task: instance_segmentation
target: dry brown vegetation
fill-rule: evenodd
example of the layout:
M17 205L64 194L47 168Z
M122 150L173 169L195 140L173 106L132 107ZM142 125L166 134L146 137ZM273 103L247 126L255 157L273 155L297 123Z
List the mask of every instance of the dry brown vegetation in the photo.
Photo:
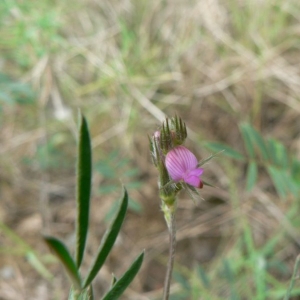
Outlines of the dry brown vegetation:
M290 154L300 159L299 131L300 127L300 73L299 69L300 5L298 0L158 1L96 1L92 0L56 1L7 1L0 3L1 25L0 29L1 73L9 76L9 82L24 85L25 91L6 90L8 84L0 77L0 154L0 251L0 300L67 299L69 284L60 266L49 253L41 238L41 233L50 233L64 239L71 249L74 245L75 195L75 164L77 109L81 109L88 119L92 135L94 168L92 205L88 253L83 268L88 267L107 224L104 220L112 205L121 195L121 184L141 183L128 190L133 203L140 206L141 210L130 209L118 241L95 283L95 295L99 298L110 282L112 272L119 276L142 249L146 248L146 257L141 271L122 299L160 299L167 257L168 235L160 208L157 186L157 172L151 163L147 134L151 135L165 117L177 114L185 121L189 129L189 146L201 159L211 153L205 146L206 141L222 142L245 154L245 147L239 128L240 123L247 121L265 138L272 137L284 144ZM299 251L299 196L280 197L266 172L260 164L258 180L251 192L246 191L246 164L221 155L205 167L205 178L219 188L206 187L202 194L204 202L194 203L183 193L180 200L177 218L178 228L178 249L174 273L190 283L190 295L186 295L178 277L173 283L174 299L281 299L291 274L295 258ZM259 291L254 265L259 263L267 265L266 284L269 294ZM229 261L234 278L235 290L221 273L224 260ZM199 263L211 280L211 287L207 290L194 269ZM106 163L111 167L106 173L98 170ZM136 176L128 176L127 170L138 169ZM110 185L116 186L106 193L101 188ZM263 247L270 242L272 250L266 253ZM109 157L115 150L116 158Z

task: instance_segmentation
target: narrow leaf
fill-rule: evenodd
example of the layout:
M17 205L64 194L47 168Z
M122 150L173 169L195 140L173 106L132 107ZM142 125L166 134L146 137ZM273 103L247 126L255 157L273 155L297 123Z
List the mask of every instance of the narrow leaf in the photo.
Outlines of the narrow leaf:
M269 159L268 150L265 142L263 138L251 125L247 124L245 127L252 141L252 144L254 144L260 152L261 156L264 160L268 160Z
M36 254L32 251L28 251L26 254L26 257L29 263L35 268L37 272L41 274L44 278L49 280L54 278L53 273L52 275L49 271L39 259Z
M300 186L300 160L299 160L295 158L292 161L291 171L291 175L294 181Z
M252 143L251 138L249 134L248 128L248 124L242 124L240 127L241 132L243 137L246 149L250 158L254 158L255 156L254 148Z
M105 261L108 255L112 248L123 223L127 209L128 205L128 195L126 190L124 188L124 195L119 207L119 209L115 218L111 225L107 230L102 239L98 251L98 253L92 265L84 282L84 287L87 287L92 281L95 277Z
M78 149L77 172L77 193L76 197L77 205L77 213L76 236L77 241L76 246L76 262L78 267L80 267L83 257L86 241L88 229L89 215L90 198L91 188L91 145L89 132L86 120L85 120L84 116L80 115L79 136Z
M284 169L281 173L282 178L283 182L285 185L287 193L293 194L295 197L299 196L299 189L300 187L298 183L294 181L294 180L291 176L290 172L288 172L285 170Z
M113 286L108 292L102 299L103 300L115 300L119 298L120 296L129 285L132 281L138 272L142 264L144 256L144 250L136 259L132 264L128 270L124 273L122 277L118 280L116 282Z
M272 163L279 167L286 168L288 168L289 164L289 160L286 149L283 144L273 139L269 139L268 142L268 147Z
M244 158L244 156L239 152L235 150L229 146L221 143L213 142L208 142L203 145L212 151L213 151L217 152L225 150L224 151L223 155L231 158L239 160L243 160Z
M276 168L272 166L268 166L267 169L270 176L279 195L279 196L284 197L286 196L286 189L284 181L284 178L282 177L281 170L279 170Z
M67 273L72 283L75 287L77 290L81 289L81 280L75 263L69 252L64 244L59 240L53 237L47 236L43 238L49 247L55 254L59 259L64 266Z
M253 161L249 163L247 173L246 189L247 191L251 191L253 188L256 182L257 178L257 166L256 162Z

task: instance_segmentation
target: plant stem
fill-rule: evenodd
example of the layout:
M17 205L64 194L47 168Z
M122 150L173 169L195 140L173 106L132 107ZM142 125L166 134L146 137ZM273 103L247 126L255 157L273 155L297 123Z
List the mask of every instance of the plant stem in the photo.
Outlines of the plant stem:
M170 241L169 248L169 258L168 262L167 269L164 286L163 300L168 300L169 298L170 291L170 287L174 262L175 255L176 249L176 227L175 216L175 212L172 212L170 218L168 226L169 230L169 237Z

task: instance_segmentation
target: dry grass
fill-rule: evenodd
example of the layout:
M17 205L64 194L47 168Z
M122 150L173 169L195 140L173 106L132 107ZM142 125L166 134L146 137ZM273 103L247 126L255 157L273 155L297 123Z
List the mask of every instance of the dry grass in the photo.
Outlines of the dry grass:
M60 267L54 262L40 238L40 232L50 232L65 239L72 248L75 210L74 195L74 170L76 135L76 112L79 107L89 120L93 142L93 159L95 163L105 160L113 150L119 150L119 159L130 158L129 168L139 168L138 180L142 181L142 187L128 191L132 198L142 206L142 212L130 212L118 242L105 267L98 276L95 287L97 297L107 287L112 271L119 276L142 248L146 248L146 260L138 277L127 291L123 299L160 299L167 251L167 232L159 206L156 183L156 171L150 161L147 136L155 130L165 116L180 115L189 127L189 144L202 158L209 154L202 146L208 140L223 142L244 153L243 144L238 125L247 120L266 137L273 137L283 142L290 152L299 156L300 148L299 138L300 118L299 24L300 6L297 0L230 1L92 1L54 2L43 0L35 4L7 1L0 4L2 23L0 29L0 44L2 72L33 87L36 95L33 103L7 102L1 100L0 213L1 219L12 231L0 230L0 299L67 299L68 283ZM178 215L178 250L175 271L189 279L195 296L182 296L175 299L231 299L229 284L216 273L224 258L237 260L248 250L239 244L250 230L254 245L258 249L270 241L275 243L272 257L287 269L281 273L275 268L271 272L278 291L286 286L299 246L299 223L290 208L298 199L291 197L283 201L276 193L268 176L262 171L259 181L251 193L245 191L245 165L220 157L206 167L206 176L220 189L206 188L203 192L205 202L196 205L183 194ZM113 202L119 195L121 188L107 195L99 194L98 187L110 183L110 179L95 170L90 242L86 262L90 261L105 228L104 218ZM256 286L248 260L244 268L244 275L236 281L236 291L246 299L251 299L251 287ZM213 280L214 292L197 297L196 288L202 284L192 270L199 262ZM37 271L27 255L33 252L52 274L51 278L43 271ZM126 178L121 170L115 170L117 187L119 179L126 184ZM174 280L173 292L182 290L181 285ZM12 238L15 232L22 240ZM270 259L261 253L261 259Z

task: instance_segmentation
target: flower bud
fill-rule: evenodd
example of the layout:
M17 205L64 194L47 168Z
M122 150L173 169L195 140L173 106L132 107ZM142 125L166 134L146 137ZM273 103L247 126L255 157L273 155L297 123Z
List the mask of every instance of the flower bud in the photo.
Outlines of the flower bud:
M182 146L187 136L187 132L185 124L179 117L176 116L169 119L167 118L163 123L161 129L155 132L151 138L149 138L150 144L150 149L154 165L157 167L159 174L159 178L158 182L160 197L165 205L172 207L175 203L177 193L185 186L192 189L194 187L199 188L203 188L203 183L200 177L204 170L198 167L198 162L193 153L186 148Z

